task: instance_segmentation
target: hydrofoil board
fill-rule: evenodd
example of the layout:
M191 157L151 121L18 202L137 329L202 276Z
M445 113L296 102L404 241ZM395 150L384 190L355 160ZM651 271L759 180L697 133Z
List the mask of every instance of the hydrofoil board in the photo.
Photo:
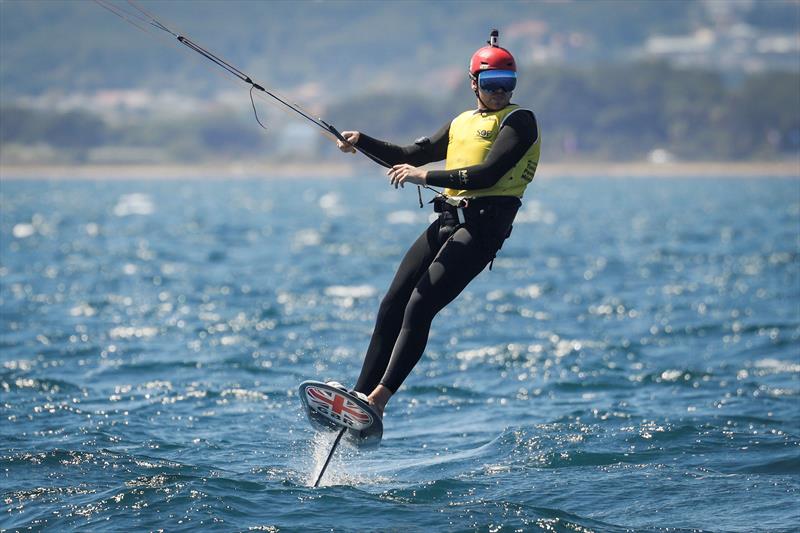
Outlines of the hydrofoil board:
M343 387L338 387L332 384L309 380L299 384L299 394L302 404L311 424L315 429L323 431L338 431L345 430L346 437L358 447L377 447L380 443L383 431L382 420L368 403Z

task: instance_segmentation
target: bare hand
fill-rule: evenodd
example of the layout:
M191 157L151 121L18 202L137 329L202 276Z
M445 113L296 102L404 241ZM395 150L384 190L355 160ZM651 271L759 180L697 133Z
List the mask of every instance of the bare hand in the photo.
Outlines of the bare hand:
M357 131L343 131L342 136L347 142L345 143L340 140L337 140L337 146L342 152L347 153L356 153L354 146L358 141L361 134Z
M387 174L390 178L390 182L395 188L402 187L407 183L422 185L426 185L427 171L418 168L407 164L397 164L387 171Z

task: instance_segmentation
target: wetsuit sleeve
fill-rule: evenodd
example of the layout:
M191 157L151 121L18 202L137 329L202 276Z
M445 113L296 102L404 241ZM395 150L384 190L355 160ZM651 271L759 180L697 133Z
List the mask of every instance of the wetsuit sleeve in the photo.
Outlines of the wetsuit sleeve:
M488 188L496 184L501 177L514 167L538 138L538 127L532 112L525 110L510 114L501 128L496 139L484 161L477 165L447 170L428 171L427 178L427 184L433 186L468 190Z
M361 132L356 146L392 165L404 163L419 166L432 162L442 160L446 158L450 124L448 123L430 138L426 137L417 140L414 144L407 146L399 146L373 138Z

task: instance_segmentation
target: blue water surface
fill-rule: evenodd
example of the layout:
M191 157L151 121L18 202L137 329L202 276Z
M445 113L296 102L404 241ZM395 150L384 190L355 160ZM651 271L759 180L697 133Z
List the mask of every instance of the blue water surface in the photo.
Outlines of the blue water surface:
M377 175L345 180L127 181L102 182L4 181L0 185L0 490L2 497L0 529L224 531L621 531L634 530L797 531L800 513L800 182L795 179L556 179L536 181L530 188L512 234L495 262L436 318L426 354L386 410L384 442L377 452L341 447L319 489L310 487L333 438L315 434L303 416L295 390L303 379L336 379L351 385L358 373L380 300L406 247L426 225L431 212L418 209L415 188L394 191Z

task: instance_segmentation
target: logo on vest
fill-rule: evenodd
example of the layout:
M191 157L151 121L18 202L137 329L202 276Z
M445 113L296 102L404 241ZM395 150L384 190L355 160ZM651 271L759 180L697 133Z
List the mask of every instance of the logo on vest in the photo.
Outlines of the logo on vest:
M478 129L477 131L477 135L481 138L486 139L490 137L492 132L489 130L482 129Z

